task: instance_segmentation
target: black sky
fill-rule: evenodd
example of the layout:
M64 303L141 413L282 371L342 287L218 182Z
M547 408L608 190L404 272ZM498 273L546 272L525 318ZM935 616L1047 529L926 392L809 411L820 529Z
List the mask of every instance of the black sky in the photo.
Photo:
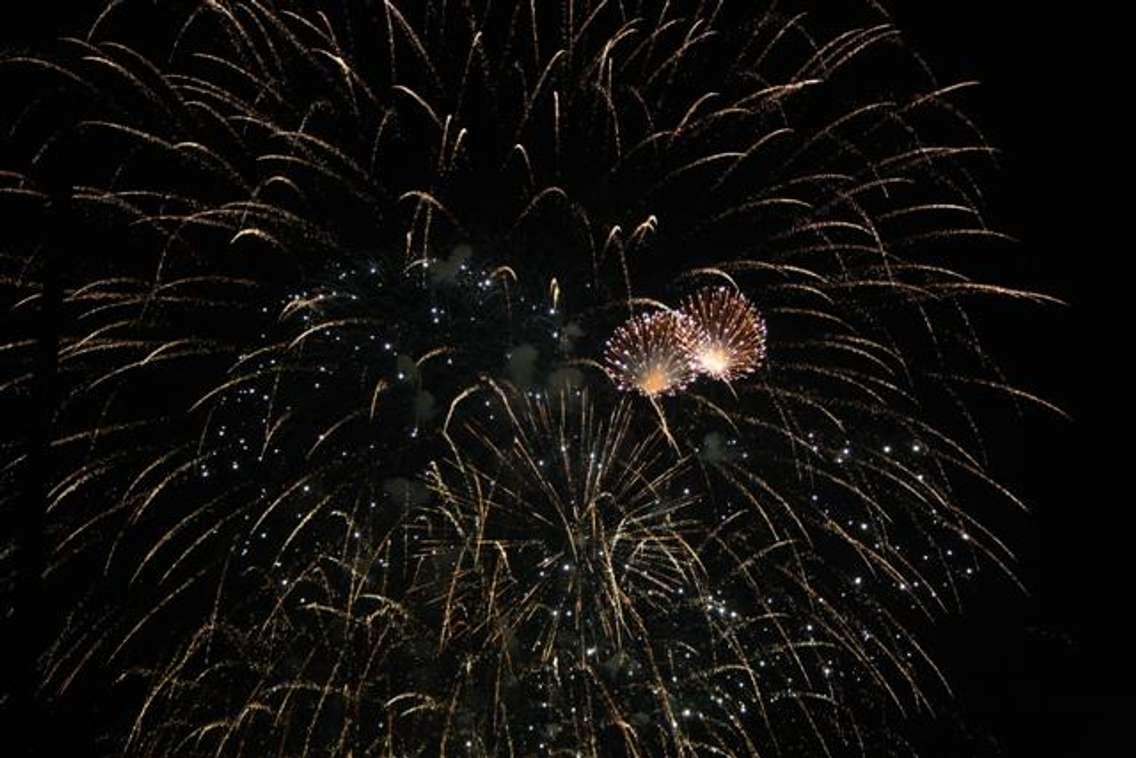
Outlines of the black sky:
M1133 710L1130 596L1131 513L1122 487L1127 413L1117 399L1126 388L1103 352L1118 348L1119 302L1104 294L1103 272L1115 266L1121 238L1110 236L1108 131L1100 115L1110 107L1108 68L1096 63L1106 50L1106 19L1094 14L1092 2L1075 9L1065 5L959 0L949 3L906 3L896 20L936 69L949 78L983 81L977 115L990 141L1003 151L1004 176L990 197L997 225L1022 241L1008 259L982 262L991 278L1048 292L1070 303L1065 309L1027 309L983 322L999 361L1015 382L1057 403L1074 418L1069 424L1029 415L1009 432L998 465L1034 510L1030 520L1007 535L1021 558L1021 576L1030 596L995 587L981 589L964 616L940 627L938 644L965 717L1011 756L1123 756Z

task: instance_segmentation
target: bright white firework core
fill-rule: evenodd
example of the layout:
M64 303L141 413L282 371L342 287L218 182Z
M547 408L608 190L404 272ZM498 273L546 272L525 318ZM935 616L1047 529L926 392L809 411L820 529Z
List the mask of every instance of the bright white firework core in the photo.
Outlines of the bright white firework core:
M729 374L732 364L729 351L718 344L709 344L701 347L696 354L696 360L701 371L715 377L725 376Z

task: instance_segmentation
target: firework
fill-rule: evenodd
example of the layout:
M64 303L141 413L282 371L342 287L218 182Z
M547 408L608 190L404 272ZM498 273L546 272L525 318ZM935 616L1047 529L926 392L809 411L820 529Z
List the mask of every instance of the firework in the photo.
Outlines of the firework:
M139 37L131 3L111 3L87 38L65 40L58 55L4 60L19 116L6 121L0 196L11 239L0 260L5 322L0 411L19 419L36 396L38 313L46 282L59 282L59 405L50 416L45 595L53 599L39 661L42 697L64 712L90 712L104 742L144 755L894 754L893 715L931 701L937 679L915 632L986 566L1009 570L1010 555L961 505L1004 490L984 468L973 420L958 402L963 386L1001 389L963 299L1031 296L945 269L937 243L997 241L975 200L989 150L955 101L964 88L935 85L872 2L828 39L786 2L759 9L752 2L372 3L225 0L155 7ZM46 256L41 212L60 183L39 181L49 164L67 175L73 226L85 232L84 255ZM762 365L766 331L750 300L777 319L777 371L713 400L687 386L699 372L732 382ZM621 323L611 316L661 302L710 270L737 284ZM4 440L0 508L15 508L29 467L21 445ZM0 546L0 580L14 573L7 544ZM652 408L614 389L670 399Z
M461 687L491 679L492 699L482 705L494 732L471 735L487 754L574 751L581 745L604 745L604 752L677 755L707 747L727 751L738 745L768 743L779 730L820 735L847 719L827 704L834 688L856 690L853 679L833 684L832 671L871 657L862 634L845 635L834 628L843 622L841 605L812 607L804 590L809 573L781 562L794 551L758 530L723 528L740 514L704 501L691 459L676 457L658 429L641 433L632 402L623 399L603 411L585 391L533 399L498 390L490 406L510 420L506 425L490 421L493 410L474 414L454 436L455 456L432 467L427 481L437 499L413 517L422 598L437 598L439 649L456 650L473 665L451 691L429 697L452 700ZM907 645L907 633L871 618L869 637ZM782 626L766 624L772 594ZM873 662L871 675L887 677L887 667ZM807 723L810 716L827 722L819 732ZM786 629L804 629L805 639Z
M742 294L724 287L702 289L683 302L682 311L698 328L699 338L691 348L693 359L700 372L718 380L731 381L755 371L764 362L766 351L766 324L756 310Z
M633 317L617 329L607 343L604 357L620 389L637 391L649 397L671 395L684 389L696 376L696 367L691 358L692 352L704 339L691 319L676 311L660 311Z

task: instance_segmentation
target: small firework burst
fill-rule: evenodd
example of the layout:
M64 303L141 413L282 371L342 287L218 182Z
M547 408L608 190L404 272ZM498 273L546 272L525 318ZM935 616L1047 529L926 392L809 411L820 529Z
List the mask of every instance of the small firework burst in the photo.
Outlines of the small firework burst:
M743 294L725 287L702 289L685 300L681 311L694 325L699 339L692 345L691 359L697 371L723 381L731 381L753 372L763 363L766 353L766 324L757 311Z
M634 390L650 397L673 394L682 390L695 378L697 371L692 359L693 347L704 340L690 317L674 311L660 311L633 317L615 331L606 346L606 361L620 389L625 391Z

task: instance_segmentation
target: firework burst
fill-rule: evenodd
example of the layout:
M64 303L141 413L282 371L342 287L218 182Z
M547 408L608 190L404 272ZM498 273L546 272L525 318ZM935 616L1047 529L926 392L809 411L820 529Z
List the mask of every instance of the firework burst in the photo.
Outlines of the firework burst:
M59 400L43 438L54 465L31 490L46 492L45 643L37 658L42 696L66 711L92 711L107 742L141 755L883 755L899 749L891 717L931 702L936 674L911 630L952 605L984 566L1009 570L1012 556L961 505L1007 494L986 469L978 427L962 400L977 387L1026 399L991 367L964 300L1043 297L980 283L944 267L941 243L998 244L978 200L990 150L962 111L966 87L936 84L873 1L848 13L843 32L812 32L792 3L710 2L216 2L153 5L141 36L129 21L139 4L111 2L85 40L65 39L57 55L7 57L0 70L21 108L4 122L0 201L9 220L0 266L5 322L0 414L21 419L37 396L39 310L57 286ZM12 514L33 471L23 445L4 439L0 507ZM69 209L59 228L82 228L84 255L45 256L45 207ZM623 322L628 308L657 307L711 270L737 283ZM746 382L765 356L764 315L777 323L777 361ZM688 385L699 371L734 383L724 399ZM614 391L597 366L621 389L667 400L666 414ZM8 544L0 546L0 583L17 574ZM74 191L59 201L59 172Z
M471 662L463 681L430 698L453 701L461 690L478 689L495 694L482 706L489 731L448 735L454 743L469 737L487 754L570 753L584 744L617 754L680 754L734 750L768 742L781 730L810 734L824 743L831 727L848 724L833 693L859 687L852 677L834 685L833 672L870 659L867 672L883 681L898 672L870 651L865 641L878 638L906 652L911 637L879 616L864 617L859 633L845 629L840 600L831 607L810 603L806 587L815 569L781 563L794 549L760 530L733 528L746 517L734 509L705 501L693 459L676 457L658 428L643 434L631 401L597 405L586 391L534 398L493 386L493 401L449 433L454 455L431 468L427 483L437 499L412 517L420 606L435 605L438 650Z
M605 354L606 361L618 387L626 391L636 391L651 398L674 394L686 388L696 376L696 367L692 360L693 351L704 339L693 321L679 312L665 310L635 316L619 327L607 342Z
M765 360L767 329L764 321L750 302L740 293L724 287L702 289L685 300L681 310L695 325L698 331L698 339L691 347L692 357L699 371L717 380L732 381L755 371Z

